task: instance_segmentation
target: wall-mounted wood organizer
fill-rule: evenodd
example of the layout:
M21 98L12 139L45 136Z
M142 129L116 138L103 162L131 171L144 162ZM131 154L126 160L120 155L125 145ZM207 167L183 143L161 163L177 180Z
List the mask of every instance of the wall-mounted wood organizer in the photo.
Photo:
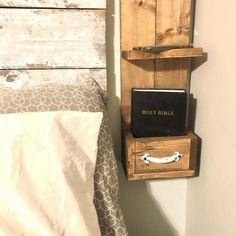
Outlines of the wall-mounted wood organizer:
M186 48L174 49L158 52L136 51L132 48L138 46L157 45L161 46L168 45L185 44L187 45L192 43L192 35L194 11L194 0L121 0L121 100L122 128L123 160L128 180L167 178L186 177L195 176L196 172L197 147L198 139L194 133L190 132L185 136L176 136L145 138L134 138L130 132L131 112L131 88L176 88L185 89L189 92L190 70L190 62L192 57L200 57L204 54L202 48ZM177 150L183 152L183 158L178 162L166 164L158 164L156 163L146 164L140 159L147 151L153 156L171 156Z

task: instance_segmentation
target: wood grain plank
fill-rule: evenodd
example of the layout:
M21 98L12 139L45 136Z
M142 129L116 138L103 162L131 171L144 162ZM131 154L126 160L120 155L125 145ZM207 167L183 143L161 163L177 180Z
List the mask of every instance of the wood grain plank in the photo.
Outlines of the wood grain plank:
M150 59L155 60L153 59L171 58L175 58L194 57L201 57L203 54L203 49L201 48L188 48L186 49L174 49L158 52L152 51L154 52L140 51L123 51L122 53L125 59L130 60L144 60Z
M37 68L106 68L105 53L105 10L73 10L37 9L0 9L0 41L1 45L0 54L0 69Z
M121 0L121 50L131 50L134 46L149 45L155 44L155 24L156 0L129 1L125 0ZM130 115L131 93L131 89L134 87L154 87L154 61L132 62L132 63L122 58L121 61L121 101L122 121L123 129L130 129Z
M191 20L192 0L157 0L156 17L156 45L161 45L182 44L187 44L191 43Z
M8 0L0 0L0 6L9 7L29 7L38 8L36 7L45 8L51 8L49 7L56 8L105 8L106 6L106 0L64 0L62 1L54 0Z
M126 149L125 147L126 153L125 155L130 158L127 158L126 161L126 172L128 176L132 176L135 172L135 154L134 156L135 150L135 144L132 135L129 133L127 133L125 137L125 143Z
M107 90L106 81L106 69L75 69L57 70L52 70L0 70L0 86L2 85L17 88L23 86L27 86L30 84L42 84L51 82L55 83L59 82L69 84L87 83L88 79L93 78L100 86L103 90Z
M191 24L193 16L192 13L192 0L157 0L156 17L156 45L186 44L190 44L192 39L191 34L192 26ZM183 88L189 90L189 67L190 59L172 59L159 61L161 60L156 61L155 68L156 71L155 76L155 87L162 88Z
M156 63L156 72L155 83L155 87L162 88L184 89L188 89L188 80L189 72L188 74L189 63L189 59L187 58L180 58L176 59L167 59L157 60Z

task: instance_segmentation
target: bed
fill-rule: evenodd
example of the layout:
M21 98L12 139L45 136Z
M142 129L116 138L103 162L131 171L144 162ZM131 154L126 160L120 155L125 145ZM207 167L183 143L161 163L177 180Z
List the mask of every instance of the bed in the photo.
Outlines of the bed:
M16 1L0 0L1 49L0 54L0 143L1 147L0 156L0 235L24 235L28 236L41 235L66 235L117 236L128 235L121 210L119 206L119 193L116 161L114 154L106 110L106 65L105 42L105 1L101 0L52 1Z

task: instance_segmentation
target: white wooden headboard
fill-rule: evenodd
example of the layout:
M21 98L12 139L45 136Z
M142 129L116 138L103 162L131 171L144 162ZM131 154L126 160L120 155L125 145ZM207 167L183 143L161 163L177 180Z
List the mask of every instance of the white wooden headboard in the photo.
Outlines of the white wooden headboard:
M33 80L51 78L55 77L59 79L67 78L80 77L86 78L92 76L100 83L103 88L106 88L106 66L105 23L105 14L106 0L0 0L0 76L10 80L22 74L27 75Z

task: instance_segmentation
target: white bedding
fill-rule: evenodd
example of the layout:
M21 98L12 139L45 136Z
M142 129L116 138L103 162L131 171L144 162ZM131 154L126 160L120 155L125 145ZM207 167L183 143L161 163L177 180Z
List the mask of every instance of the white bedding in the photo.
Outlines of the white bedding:
M96 211L93 204L93 200L94 186L93 179L96 161L97 147L97 139L102 118L102 112L82 112L65 111L61 112L51 112L21 113L0 115L0 236L18 235L31 236L100 236L100 231Z

